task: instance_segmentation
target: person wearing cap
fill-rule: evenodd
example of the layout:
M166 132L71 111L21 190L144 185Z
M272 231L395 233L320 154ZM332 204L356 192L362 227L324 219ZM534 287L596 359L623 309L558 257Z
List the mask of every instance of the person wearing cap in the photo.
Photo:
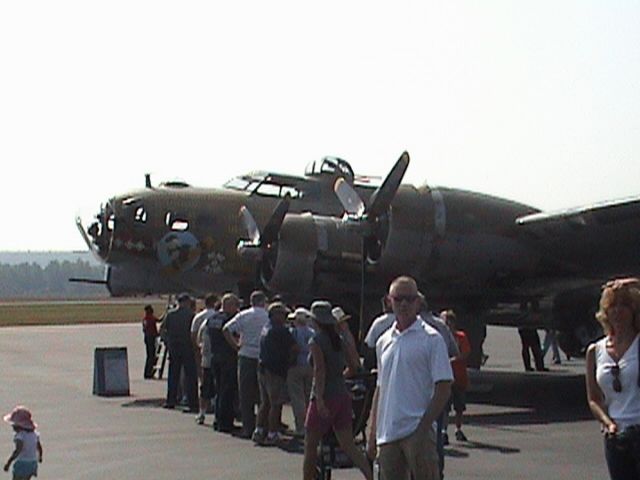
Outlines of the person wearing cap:
M309 325L312 318L311 313L307 308L299 307L294 312L290 313L288 318L294 323L291 329L292 335L298 345L299 351L296 357L295 364L289 368L287 376L287 387L294 416L295 424L295 436L300 437L304 437L304 422L310 396L313 376L313 369L309 362L309 342L315 332Z
M260 340L258 379L260 395L260 404L257 417L257 425L254 435L256 443L267 445L276 445L280 440L279 434L281 413L286 389L287 371L295 358L298 351L297 343L286 326L287 316L290 312L284 303L279 301L271 304L268 309L269 322L263 329Z
M4 471L8 471L13 462L13 468L12 472L14 480L27 480L38 474L38 463L42 463L43 459L43 450L39 434L36 429L37 425L33 422L31 413L25 406L16 406L11 412L3 417L5 422L9 423L12 426L15 433L14 437L15 449L7 460L4 466Z
M241 418L243 426L241 437L250 439L255 429L255 406L259 404L259 391L257 374L260 343L260 337L262 330L269 320L268 314L266 310L266 296L264 292L257 290L250 295L250 308L240 311L233 319L224 325L223 332L226 340L233 349L237 351L238 357L238 388Z
M178 296L178 306L167 313L164 322L164 327L166 332L167 346L169 354L169 365L166 402L164 407L171 409L176 407L181 370L184 369L185 381L185 386L188 402L188 412L198 413L197 372L190 331L194 314L191 308L192 303L191 298L188 294L184 293Z
M310 347L314 372L311 397L307 413L303 468L304 480L312 480L316 478L317 449L322 437L332 429L342 449L367 479L371 480L373 476L370 465L363 453L355 446L352 430L352 401L350 393L347 389L343 375L346 364L355 372L359 366L359 360L355 345L339 334L336 319L332 313L332 305L326 301L315 301L310 307L317 330L310 342Z
M213 317L220 313L216 308L218 301L218 297L214 294L210 294L205 297L205 308L200 312L194 316L191 326L192 342L194 346L196 363L200 362L200 371L199 412L196 418L196 423L200 425L204 424L206 412L209 408L211 404L211 400L215 397L216 385L214 381L211 360L212 352L207 326ZM193 334L194 328L197 328L194 339Z
M435 421L443 410L449 398L453 376L445 342L436 330L422 322L418 315L420 300L415 279L402 275L392 282L389 289L389 297L396 319L395 323L377 340L376 347L378 373L370 417L370 431L367 444L367 452L371 459L377 457L381 479L386 480L411 477L415 480L436 480L441 478L436 443Z
M339 306L335 306L332 310L332 314L336 319L337 324L336 327L341 336L347 341L351 342L355 346L356 342L351 331L349 324L349 320L351 319L351 315L349 315Z
M219 431L229 433L233 432L234 414L234 402L236 398L238 389L237 378L237 352L227 342L223 334L223 327L239 312L239 299L234 293L226 293L222 298L222 306L215 316L209 319L203 327L210 344L211 358L211 368L217 392L215 399L215 418L214 427Z

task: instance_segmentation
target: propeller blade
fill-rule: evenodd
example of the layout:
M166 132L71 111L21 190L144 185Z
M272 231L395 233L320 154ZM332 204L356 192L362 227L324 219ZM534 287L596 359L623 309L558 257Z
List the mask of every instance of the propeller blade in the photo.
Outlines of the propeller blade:
M343 207L348 214L353 216L362 217L365 210L365 204L354 189L351 186L342 176L336 180L334 187L334 191Z
M372 195L370 201L370 207L367 213L370 218L376 218L387 211L401 183L409 163L409 153L404 151L390 172L385 179L383 183Z
M76 225L89 250L93 255L99 262L103 263L104 261L100 256L94 244L90 240L79 216L77 216L75 220Z
M240 209L240 215L242 219L244 225L246 229L250 240L253 245L258 245L260 241L260 234L259 229L256 223L254 218L246 206L242 206Z
M279 203L274 210L267 224L264 228L263 232L260 238L260 244L263 246L269 246L277 240L281 227L290 205L290 195L286 195Z

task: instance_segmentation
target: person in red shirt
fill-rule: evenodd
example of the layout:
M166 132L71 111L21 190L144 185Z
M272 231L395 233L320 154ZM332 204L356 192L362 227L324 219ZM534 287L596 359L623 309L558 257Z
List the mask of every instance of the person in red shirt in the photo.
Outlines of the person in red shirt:
M456 320L456 316L453 310L444 310L440 315L452 332L456 340L460 352L459 356L452 359L451 362L454 378L452 389L451 401L455 412L455 419L456 429L455 438L459 441L468 441L465 435L462 431L462 423L463 413L466 408L466 393L469 383L469 379L467 369L467 359L471 351L470 344L465 333L461 330L457 330Z
M154 316L154 311L152 305L145 305L144 310L145 314L142 320L142 326L146 351L146 360L144 370L144 378L147 379L153 378L153 370L156 363L156 342L158 335L157 323L161 320Z

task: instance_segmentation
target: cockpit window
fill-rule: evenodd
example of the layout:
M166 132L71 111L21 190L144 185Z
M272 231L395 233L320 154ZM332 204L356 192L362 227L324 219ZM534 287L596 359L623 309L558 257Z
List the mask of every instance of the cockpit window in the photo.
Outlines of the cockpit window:
M312 161L307 164L307 165L304 172L306 176L312 176L319 172L316 171L316 161Z
M238 177L227 181L223 187L235 190L252 192L261 184L261 180L257 180L247 179Z
M147 219L147 213L143 206L140 206L136 208L134 215L134 220L137 222L142 223L146 223Z
M176 231L185 231L189 229L189 221L185 218L179 216L172 212L167 212L165 219L166 224L171 230Z
M328 156L321 159L323 160L310 162L305 169L305 176L313 176L325 174L335 175L336 174L342 176L349 181L352 181L354 177L354 173L352 168L348 162L340 158Z
M258 195L265 196L278 197L282 198L288 195L293 199L300 198L302 197L302 192L296 188L292 186L283 185L272 183L264 182L259 184L257 188L254 193Z
M233 178L225 183L224 186L226 188L243 191L246 190L250 182L244 179L240 178Z

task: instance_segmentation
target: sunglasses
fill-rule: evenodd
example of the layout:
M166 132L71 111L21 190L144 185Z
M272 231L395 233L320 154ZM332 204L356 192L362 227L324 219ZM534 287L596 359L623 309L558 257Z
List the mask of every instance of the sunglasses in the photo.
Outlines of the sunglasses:
M417 295L397 295L395 296L390 296L391 300L397 303L405 302L410 303L415 301L418 297Z
M613 389L616 393L620 393L622 390L622 386L620 378L620 368L618 364L616 364L611 367L611 372L614 378L613 379Z

